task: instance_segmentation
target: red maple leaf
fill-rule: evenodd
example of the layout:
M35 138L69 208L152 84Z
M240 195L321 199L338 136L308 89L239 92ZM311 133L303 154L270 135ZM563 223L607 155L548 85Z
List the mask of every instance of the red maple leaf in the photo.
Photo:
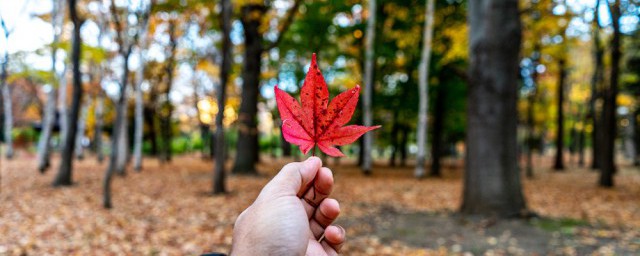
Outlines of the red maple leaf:
M352 143L365 133L381 126L374 126L370 127L355 125L343 126L350 120L355 110L359 98L360 86L357 86L338 95L329 103L329 92L325 81L316 63L316 56L314 52L310 67L301 90L301 105L291 96L275 86L275 95L282 122L282 132L286 141L299 146L302 152L306 154L317 145L321 151L331 156L338 157L345 155L335 147Z

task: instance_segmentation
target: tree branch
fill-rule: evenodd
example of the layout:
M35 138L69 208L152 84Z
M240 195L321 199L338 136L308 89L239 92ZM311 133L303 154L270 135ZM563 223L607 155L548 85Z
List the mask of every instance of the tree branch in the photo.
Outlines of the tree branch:
M270 50L276 47L280 42L283 38L284 35L290 26L293 22L296 13L298 9L300 4L303 1L299 0L295 0L293 5L290 9L287 14L284 22L280 28L279 30L279 34L276 40L270 44L265 48L266 51Z

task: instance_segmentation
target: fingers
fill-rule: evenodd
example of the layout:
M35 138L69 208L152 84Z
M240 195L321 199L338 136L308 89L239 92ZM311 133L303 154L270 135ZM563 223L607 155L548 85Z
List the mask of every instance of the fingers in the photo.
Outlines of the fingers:
M295 195L299 197L307 190L316 176L322 165L321 160L317 157L311 157L303 162L296 162L285 165L279 173L265 186L260 195L259 198L267 196L291 196Z
M315 211L318 206L324 199L328 197L332 191L334 182L333 177L331 170L323 166L318 172L312 185L306 192L302 198L303 204L309 220L313 215Z
M325 231L325 228L334 222L337 218L340 212L339 204L337 200L330 198L323 201L315 212L313 217L310 221L310 228L315 238L319 239Z
M324 239L321 243L326 252L330 255L338 255L345 241L346 237L346 231L342 227L333 225L326 228L324 235Z

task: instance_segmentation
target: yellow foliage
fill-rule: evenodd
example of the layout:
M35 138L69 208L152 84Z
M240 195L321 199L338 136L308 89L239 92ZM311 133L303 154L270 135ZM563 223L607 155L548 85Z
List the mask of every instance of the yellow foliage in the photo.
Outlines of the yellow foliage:
M445 46L448 48L443 57L441 61L443 65L450 62L461 59L467 58L468 54L468 27L465 23L461 23L443 30L443 36L450 39L451 44Z
M205 59L203 59L199 61L196 67L197 70L199 70L203 71L209 75L211 77L218 77L219 75L220 69L218 65L215 65L213 64L209 61Z

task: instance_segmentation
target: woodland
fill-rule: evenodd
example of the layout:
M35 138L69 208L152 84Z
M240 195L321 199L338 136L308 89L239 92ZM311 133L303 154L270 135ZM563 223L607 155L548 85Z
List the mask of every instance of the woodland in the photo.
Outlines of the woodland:
M640 251L640 0L71 0L0 0L0 255L198 255L208 252L229 252L235 219L253 201L265 184L287 163L318 155L333 172L335 181L333 196L340 202L341 213L337 223L345 228L348 237L342 251L346 255L637 255Z

